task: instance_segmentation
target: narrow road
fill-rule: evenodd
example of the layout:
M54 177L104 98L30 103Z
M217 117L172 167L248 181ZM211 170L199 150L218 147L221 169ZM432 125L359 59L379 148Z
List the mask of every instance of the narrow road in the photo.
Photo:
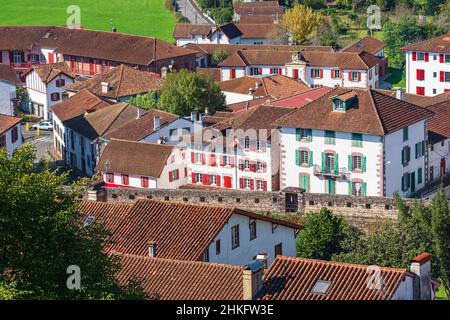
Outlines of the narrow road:
M212 22L205 18L202 13L201 11L194 2L194 0L176 0L178 11L185 17L193 24L211 24Z

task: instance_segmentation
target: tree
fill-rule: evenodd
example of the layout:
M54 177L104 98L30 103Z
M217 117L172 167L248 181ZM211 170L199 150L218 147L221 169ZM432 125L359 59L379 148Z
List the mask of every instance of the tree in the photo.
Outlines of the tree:
M286 12L283 17L282 22L285 25L295 44L303 43L310 39L314 36L318 26L324 21L320 13L316 12L312 9L303 5L297 4Z
M78 194L83 191L84 180L68 185L68 173L55 174L45 164L38 171L33 163L35 156L34 146L24 145L16 150L10 159L5 149L0 149L0 243L0 298L31 299L104 299L143 298L144 294L134 282L126 286L118 285L116 278L120 265L117 259L102 252L104 240L108 234L100 223L95 223L88 227L83 227L81 221L82 217L78 210L78 204L75 199ZM68 267L74 265L80 268L81 290L69 290L66 283L70 275L67 274Z
M307 222L299 234L297 244L297 248L298 256L305 258L309 258L326 260L330 260L334 254L336 254L342 251L343 246L349 249L351 248L360 236L360 231L354 227L349 225L341 216L335 215L329 210L327 208L323 208L318 212L312 213L308 215Z
M215 62L219 63L220 62L224 60L228 57L228 55L227 51L218 49L216 50L215 50L212 56Z
M267 36L269 44L276 45L285 45L289 44L289 39L286 28L283 24L274 24L274 27Z
M218 84L214 81L212 77L206 74L192 73L184 69L180 71L168 74L165 82L160 90L161 94L158 103L158 108L168 112L183 116L187 116L193 111L204 112L207 107L210 113L214 113L225 108L225 97L222 93Z
M158 92L149 92L144 94L140 94L135 97L134 97L128 101L131 104L139 107L145 110L150 110L148 109L156 108L159 94Z
M335 29L328 21L324 21L324 23L317 28L316 39L317 44L325 46L331 46L336 49L340 47L338 40L339 38L338 30Z

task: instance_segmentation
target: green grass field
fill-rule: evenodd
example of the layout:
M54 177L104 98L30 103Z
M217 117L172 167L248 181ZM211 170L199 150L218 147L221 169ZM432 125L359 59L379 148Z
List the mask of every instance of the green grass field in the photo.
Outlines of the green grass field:
M55 0L57 1L43 0L39 1L31 0L12 1L0 0L0 25L66 25L66 21L69 16L66 12L69 5L79 5L81 14L81 24L86 28L111 31L111 22L117 28L119 32L150 36L173 42L172 34L176 23L174 15L164 7L164 0Z

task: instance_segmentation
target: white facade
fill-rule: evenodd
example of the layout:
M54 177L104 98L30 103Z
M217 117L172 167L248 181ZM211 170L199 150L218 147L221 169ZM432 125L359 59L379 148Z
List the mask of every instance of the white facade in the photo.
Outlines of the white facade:
M107 187L139 188L142 189L176 189L188 182L186 164L184 160L186 156L186 151L178 148L174 147L159 177L140 175L135 175L127 173L109 172L111 173L102 172L103 181L105 181ZM143 178L148 178L148 186L143 186ZM124 184L123 174L127 175L128 184ZM173 174L174 170L178 173Z
M222 263L238 265L244 265L252 261L257 254L267 254L267 261L269 265L275 260L275 246L281 247L281 255L296 257L296 236L293 228L281 225L274 226L272 222L258 219L255 220L256 226L256 238L250 239L250 223L254 220L245 215L233 214L226 225L222 229L208 248L209 257L209 261L215 263ZM239 225L239 245L233 249L232 232L232 228L236 226ZM215 251L218 241L220 241L220 250Z
M219 29L216 30L209 35L194 35L189 38L180 38L176 39L177 46L183 46L189 43L202 44L240 44L240 37L230 39Z
M197 121L190 119L180 117L159 127L154 127L155 131L139 141L145 142L158 143L159 138L164 138L166 144L176 144L179 142L178 137L182 135L193 133L203 128L201 121Z
M425 121L420 121L408 127L408 138L403 141L403 129L384 136L361 134L361 143L357 142L354 135L349 132L334 132L334 143L327 143L326 131L313 129L310 132L311 138L298 138L298 128L286 127L281 127L281 188L290 187L302 188L311 193L327 193L348 195L375 196L392 196L395 191L399 192L400 196L407 197L425 186L425 154L421 152L426 140L426 132ZM409 147L409 161L402 162L402 149Z
M222 91L222 92L225 96L226 101L226 105L234 104L237 103L242 102L249 101L254 99L254 96L250 94L244 94L233 92Z
M50 109L51 106L62 101L62 93L65 92L64 86L75 82L72 78L62 74L59 75L47 83L43 81L35 70L32 70L26 77L26 85L29 96L29 101L32 113L38 115L46 120L51 118ZM64 80L63 84L58 86L57 81Z
M6 147L8 153L10 157L16 149L22 145L23 139L22 132L21 123L18 123L18 124L12 127L6 131L2 133L0 133L0 147Z
M66 139L65 135L66 129L62 122L60 120L55 114L53 117L53 135L54 149L58 155L62 158L66 157L65 156Z
M66 163L77 169L85 175L90 177L94 174L96 165L98 161L99 155L99 145L92 141L72 129L65 127L66 149L66 153L65 157Z
M405 51L406 67L406 93L430 96L441 94L450 90L450 53L442 54L443 53L425 52L421 52Z
M446 139L433 144L430 143L428 146L428 177L427 181L430 182L440 181L442 177L450 172L450 138Z
M11 83L11 82L0 80L0 114L8 115L10 116L14 116L14 109L12 99L16 99L16 84Z

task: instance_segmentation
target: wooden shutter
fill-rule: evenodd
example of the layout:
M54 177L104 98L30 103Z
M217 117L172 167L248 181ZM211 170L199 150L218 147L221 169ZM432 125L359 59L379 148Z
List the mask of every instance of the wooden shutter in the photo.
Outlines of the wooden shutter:
M295 150L295 161L296 165L300 165L300 152L299 150Z
M366 182L362 182L361 189L361 194L362 196L366 196L367 194L367 186Z
M168 173L169 177L169 182L172 182L173 181L173 177L172 172L170 172Z
M444 82L445 78L445 75L444 71L440 71L440 82Z
M192 183L196 183L197 182L196 179L196 174L194 173L191 174L191 179Z
M361 72L358 72L358 81L361 81Z
M320 69L320 78L323 78L323 69Z
M307 140L308 142L312 142L313 137L312 134L312 129L307 129Z
M415 61L417 60L417 56L416 52L412 52L412 60Z
M255 184L254 186L254 181L252 178L250 181L250 190L254 190Z
M440 63L444 63L445 59L445 58L444 54L440 54L439 57L439 59Z
M429 60L429 54L427 51L425 54L425 62L428 62Z
M364 156L362 156L362 171L365 172L366 172L366 166L367 158Z
M267 181L262 181L263 191L267 191Z
M195 153L193 152L191 152L191 163L195 163Z
M337 152L334 156L334 171L335 175L338 175L339 173L339 160Z
M309 151L308 154L308 163L309 167L312 167L313 165L313 151Z
M350 171L354 170L351 168L353 168L353 164L352 162L353 158L352 155L348 155L348 170Z
M352 182L350 181L348 181L348 194L351 195L352 195L353 191L352 193Z
M311 69L311 78L314 78L314 69Z
M301 137L300 132L300 128L296 128L296 140L299 141L300 141Z
M244 187L244 180L245 179L241 178L239 180L239 185L240 189L243 189Z
M298 69L293 69L293 77L294 79L298 79Z
M206 163L205 155L203 152L201 155L201 160L203 165L207 164Z
M221 185L221 176L220 175L216 175L216 184L219 188Z
M351 81L352 81L352 77L350 76L352 76L352 72L349 71L348 74L348 80Z

